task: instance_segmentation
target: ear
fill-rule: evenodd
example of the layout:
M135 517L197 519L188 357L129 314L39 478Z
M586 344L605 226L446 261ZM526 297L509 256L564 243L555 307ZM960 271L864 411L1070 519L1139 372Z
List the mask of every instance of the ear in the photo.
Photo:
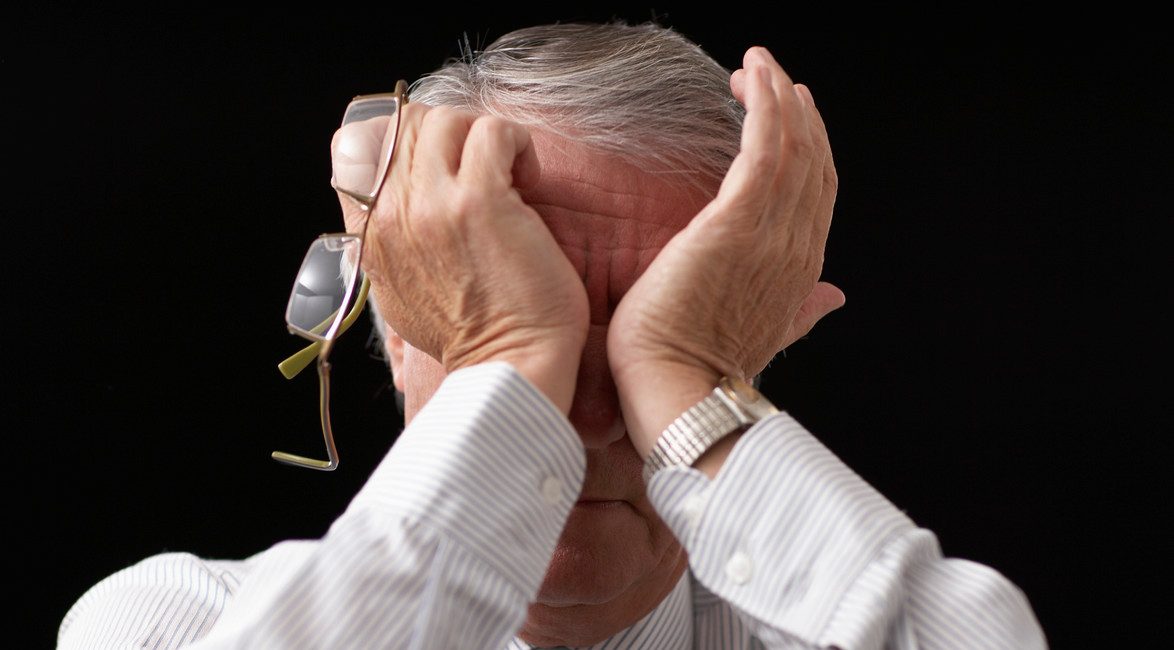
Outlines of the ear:
M391 371L393 382L396 389L402 394L404 391L404 381L402 372L404 360L404 340L388 326L384 333L384 344Z

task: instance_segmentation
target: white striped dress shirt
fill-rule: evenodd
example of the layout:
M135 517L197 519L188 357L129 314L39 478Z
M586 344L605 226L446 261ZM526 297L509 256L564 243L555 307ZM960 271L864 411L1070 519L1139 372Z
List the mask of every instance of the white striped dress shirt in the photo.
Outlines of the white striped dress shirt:
M585 477L585 451L568 419L507 363L489 363L452 373L402 434L366 484L321 540L284 541L245 560L210 560L183 553L164 553L115 573L88 590L63 617L57 648L364 648L523 649L532 647L516 638ZM757 424L740 438L715 481L690 468L670 468L655 474L648 487L651 501L688 552L690 567L676 588L646 618L592 648L712 649L771 648L1047 648L1045 637L1024 594L996 570L969 561L942 557L934 534L916 526L784 412Z

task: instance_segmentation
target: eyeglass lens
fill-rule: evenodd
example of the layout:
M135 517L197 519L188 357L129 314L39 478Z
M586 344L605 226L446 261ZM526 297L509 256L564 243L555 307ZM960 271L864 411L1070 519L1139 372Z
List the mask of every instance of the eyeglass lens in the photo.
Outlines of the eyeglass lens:
M286 320L289 326L312 338L324 339L332 337L340 322L350 310L349 302L355 298L356 265L361 239L354 236L330 236L320 238L312 244L305 257L294 285L287 308Z
M378 183L385 173L391 147L395 141L396 122L394 118L398 104L392 95L380 95L357 99L351 102L344 115L343 122L335 137L332 154L334 187L372 199Z

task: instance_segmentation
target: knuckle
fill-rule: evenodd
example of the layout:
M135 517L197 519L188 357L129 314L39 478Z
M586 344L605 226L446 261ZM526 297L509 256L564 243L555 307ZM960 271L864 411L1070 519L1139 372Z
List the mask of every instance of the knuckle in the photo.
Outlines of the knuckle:
M807 278L808 284L813 288L821 275L824 264L824 254L822 248L817 246L808 256L807 267Z
M450 195L450 205L454 216L458 219L469 215L475 212L485 201L479 186L467 184L461 184L454 188Z
M830 159L825 167L823 178L824 192L831 192L834 196L838 191L839 181L838 174Z
M418 104L413 104L409 103L404 109L416 109L424 111L420 118L422 128L430 128L442 125L456 117L456 111L450 107L444 106L424 107Z
M476 118L471 128L471 132L475 133L479 136L492 142L498 142L506 139L510 132L510 123L503 118L491 115L483 115Z
M424 119L429 114L443 107L426 105L426 104L410 102L400 106L399 110L402 111L402 119Z

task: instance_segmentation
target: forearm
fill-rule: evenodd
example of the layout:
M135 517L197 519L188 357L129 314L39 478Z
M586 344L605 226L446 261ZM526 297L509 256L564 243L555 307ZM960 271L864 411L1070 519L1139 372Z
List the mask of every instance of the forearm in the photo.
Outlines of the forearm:
M566 419L542 395L505 364L490 364L452 375L406 430L360 492L322 539L282 543L244 562L218 563L178 554L154 558L100 583L71 610L62 629L60 648L157 644L163 647L354 647L378 638L379 647L497 647L507 641L524 619L527 604L534 598L566 517L581 487L585 466L582 447Z

